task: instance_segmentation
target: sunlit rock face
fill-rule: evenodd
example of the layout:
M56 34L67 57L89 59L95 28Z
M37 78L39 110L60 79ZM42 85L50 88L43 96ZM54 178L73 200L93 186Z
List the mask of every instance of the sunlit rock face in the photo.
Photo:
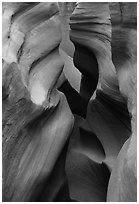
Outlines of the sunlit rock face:
M4 3L3 7L3 22L4 26L3 37L3 59L6 63L10 63L14 62L18 64L18 67L21 71L22 77L24 84L29 91L31 96L31 100L37 105L41 105L45 102L45 106L50 106L58 103L58 95L55 89L57 81L62 71L63 67L63 62L60 57L58 48L61 41L61 35L58 4L56 3L16 3ZM36 93L40 93L38 98L35 94L35 92L33 87L35 87Z
M67 148L67 142L73 126L74 119L69 107L65 96L57 90L59 78L63 70L64 64L59 54L59 45L61 41L61 34L58 3L4 3L3 6L3 201L11 202L40 201L58 201L60 192L64 187L64 192L63 199L68 201L69 197L68 192L67 180L64 167Z

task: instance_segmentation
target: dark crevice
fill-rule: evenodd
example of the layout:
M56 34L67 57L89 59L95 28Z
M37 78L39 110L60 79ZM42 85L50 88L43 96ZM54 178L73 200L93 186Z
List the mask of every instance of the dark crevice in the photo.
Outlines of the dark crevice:
M73 41L75 47L75 51L73 61L75 66L82 74L82 76L80 90L81 97L82 97L88 102L90 98L93 94L96 89L98 81L99 75L98 63L96 58L93 52L85 46L77 43Z
M77 91L72 87L68 81L65 81L61 86L59 89L60 91L64 93L68 102L70 108L73 114L76 114L82 116L80 117L85 117L86 115L87 106L87 102L83 99Z
M21 57L23 53L23 49L25 44L25 38L24 36L24 40L17 53L17 62L20 63L20 57Z

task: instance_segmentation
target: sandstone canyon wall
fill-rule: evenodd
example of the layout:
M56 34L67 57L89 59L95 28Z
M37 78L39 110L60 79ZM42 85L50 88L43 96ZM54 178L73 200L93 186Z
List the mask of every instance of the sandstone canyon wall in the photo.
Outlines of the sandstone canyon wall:
M10 202L24 202L75 201L79 202L130 201L137 201L137 174L136 170L137 136L137 103L136 99L137 93L136 89L137 57L137 41L136 37L137 29L137 4L130 2L125 3L87 2L69 3L39 2L3 3L3 29L2 36L3 48L2 93L3 145L2 149L3 159L3 201ZM74 88L71 78L74 73L76 68L76 75L81 74L80 90ZM66 62L62 58L62 52L69 56L74 66L65 73ZM68 13L67 18L63 17Z

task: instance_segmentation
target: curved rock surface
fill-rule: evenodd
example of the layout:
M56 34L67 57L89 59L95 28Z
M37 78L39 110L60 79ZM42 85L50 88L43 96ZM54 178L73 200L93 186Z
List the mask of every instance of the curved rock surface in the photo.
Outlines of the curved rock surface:
M71 17L70 25L71 29L70 35L71 39L77 48L74 55L74 61L75 65L83 74L83 78L89 79L93 79L90 83L90 87L92 87L92 91L89 98L93 95L93 90L95 90L96 86L104 92L115 98L120 98L118 89L118 85L117 78L114 66L111 59L111 25L110 18L109 3L82 3L78 3L78 4ZM98 71L99 73L99 81L95 81L98 77ZM78 49L78 45L82 47ZM82 62L78 60L82 58ZM96 83L94 85L91 86L92 83Z
M82 73L82 78L80 90L81 97L88 101L86 120L78 125L79 129L83 128L86 133L86 140L90 140L87 135L88 129L92 131L92 139L95 135L100 140L105 152L105 158L101 160L107 164L113 175L115 170L115 162L122 147L129 137L130 143L130 153L124 157L128 160L129 155L134 155L133 163L131 164L120 159L123 163L120 170L120 166L118 163L118 169L116 175L122 177L122 181L115 182L116 176L112 180L109 187L110 193L108 191L108 200L113 201L122 201L126 200L126 194L130 191L133 196L127 197L127 200L136 201L136 185L132 185L136 179L136 158L135 135L134 140L131 134L136 135L134 132L134 126L131 122L131 117L133 117L132 109L135 105L136 92L135 88L136 80L136 34L135 26L136 22L136 12L134 12L136 5L125 3L122 4L123 8L117 6L117 3L106 3L82 2L78 4L71 17L70 26L71 29L70 34L71 39L75 46L75 51L73 59L75 67ZM91 189L90 195L88 192L82 198L78 195L85 191L84 186L79 185L84 181L78 175L82 165L82 161L78 162L76 169L77 175L72 167L76 161L75 147L70 150L68 161L72 159L70 167L67 163L67 171L70 187L70 194L73 199L83 202L90 201L106 201L107 197L94 197ZM123 183L127 181L126 176L132 180L131 185L127 182L125 187ZM114 188L118 194L117 200L115 200L115 193ZM82 140L82 134L80 133L79 141ZM101 188L100 182L96 188ZM85 148L89 152L88 144ZM76 176L79 181L79 183L76 183ZM132 164L135 166L132 171ZM76 192L73 183L76 185ZM86 155L82 151L81 155ZM130 36L133 36L133 42L132 40ZM127 172L123 171L127 168ZM74 138L77 133L74 133ZM122 189L120 193L119 188ZM112 188L112 182L114 187ZM120 187L121 184L124 187Z
M137 201L137 195L136 184L137 180L136 163L137 123L136 114L137 110L136 93L136 71L137 67L136 32L136 13L137 3L128 2L113 3L95 2L78 2L74 10L75 4L69 3L42 2L32 3L3 3L3 102L3 201L33 201L37 202L60 201L100 202L109 201ZM64 63L59 53L59 46L72 58L75 66L82 75L79 93L76 91L63 71ZM70 35L71 43L68 36L68 27L60 29L63 24L62 13L59 17L59 10L69 15L73 11L70 20ZM70 77L75 73L69 66L71 72ZM74 121L72 113L77 114Z
M128 201L132 202L137 200L137 75L136 77L137 69L137 26L136 28L137 20L137 3L126 3L120 2L122 3L114 3L110 4L112 20L112 49L113 59L116 69L119 83L119 87L121 92L127 99L127 103L128 109L132 117L131 124L132 134L130 138L126 142L123 146L119 154L115 164L111 175L109 184L107 197L107 201L113 201L117 202L119 201L124 202Z
M25 87L26 86L30 93L32 101L40 106L45 101L46 106L56 105L59 101L57 92L56 91L56 86L57 80L62 72L63 66L63 62L60 57L58 48L61 41L60 19L58 14L59 12L58 3L28 3L27 6L26 3L21 4L17 3L12 3L13 8L9 6L12 4L5 3L3 7L4 7L3 16L4 20L4 27L9 26L8 32L5 28L3 44L3 52L4 54L3 59L6 63L10 63L14 62L18 64L18 67L21 71L22 76ZM46 81L44 76L48 74L47 81ZM39 97L35 96L35 93L39 94ZM6 23L4 19L8 19Z
M72 130L74 119L64 95L57 90L58 86L58 80L63 70L64 64L59 54L59 45L61 41L61 34L58 3L3 3L3 21L4 25L3 42L3 105L3 201L11 202L40 201L59 201L59 195L64 188L65 193L61 199L70 200L68 192L67 180L64 167L67 147L68 138Z

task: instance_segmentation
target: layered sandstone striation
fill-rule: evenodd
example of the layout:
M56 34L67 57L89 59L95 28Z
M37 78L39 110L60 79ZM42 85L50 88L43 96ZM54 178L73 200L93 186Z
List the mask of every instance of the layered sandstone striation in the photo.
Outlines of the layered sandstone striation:
M63 67L63 62L60 57L58 48L61 41L61 37L60 22L58 14L59 11L57 3L30 3L29 2L27 6L26 3L21 4L12 3L8 4L4 3L3 20L4 24L3 43L3 59L6 63L10 63L14 62L18 64L18 67L21 71L23 81L30 93L32 101L40 106L45 101L48 106L52 103L58 103L58 95L55 90L57 81L62 71ZM47 82L44 77L45 73L49 75ZM37 100L34 92L39 93L39 96ZM53 64L51 67L51 62ZM34 67L36 67L34 72ZM52 100L50 103L50 98ZM53 91L54 88L54 93L52 93ZM35 87L35 91L33 87ZM19 7L21 10L20 12ZM52 97L49 96L52 95Z
M68 198L68 190L64 166L67 146L66 144L72 128L74 119L69 107L65 96L57 90L58 86L63 82L58 80L63 70L64 64L59 53L59 45L61 41L61 33L58 3L53 3L3 3L3 201L13 202L17 201L21 202L30 201L52 201L56 200L61 189L65 186L67 196ZM56 172L57 178L55 178L54 172ZM48 184L51 179L51 186ZM44 189L48 191L44 193Z
M3 45L3 91L2 95L3 99L3 201L13 202L17 201L21 202L30 201L38 202L43 201L78 201L82 202L127 201L137 201L137 192L136 188L137 178L136 166L137 160L136 156L137 148L137 115L136 86L137 52L136 47L137 41L136 32L137 16L136 3L128 2L115 2L111 3L99 2L58 3L52 2L26 2L16 3L4 2L3 7L3 31L2 35ZM77 84L75 74L74 65L77 69L76 74L81 73L81 80L79 94ZM71 62L73 58L74 67L70 68L65 57L65 53L70 56ZM75 116L75 124L72 112ZM64 56L65 66L62 58Z
M77 176L77 183L75 177L76 177L74 169L71 164L67 172L69 175L70 194L73 199L83 202L90 201L123 201L125 200L136 201L136 118L136 37L136 3L106 3L83 2L78 3L70 19L70 37L75 46L75 51L73 59L75 67L82 73L82 77L80 89L80 96L88 102L86 120L79 124L80 136L78 142L82 139L81 128L86 132L86 140L89 139L88 133L92 132L92 139L94 135L100 140L105 152L105 158L101 161L106 163L114 175L108 189L108 198L102 196L93 197L93 185L91 192L86 192L85 196L81 197L79 196L83 190L85 188L78 183L85 182L85 180ZM71 156L73 160L73 166L76 161L77 152L73 149L71 152ZM123 157L119 159L119 152L122 151L122 147L126 149ZM80 161L75 169L80 169L82 165L82 161ZM81 150L79 155L85 155ZM99 183L98 188L101 187L102 183ZM115 162L118 162L117 166L115 166ZM116 181L117 176L120 180ZM125 142L129 144L126 146ZM124 143L126 147L123 147Z
M110 8L112 19L112 47L113 61L115 65L118 79L119 83L119 88L122 94L126 97L127 101L127 106L130 113L132 117L131 120L131 128L132 134L130 138L125 142L119 154L113 169L110 179L108 190L107 201L113 201L117 202L119 201L123 202L128 201L132 202L137 200L137 75L136 77L137 69L137 4L132 2L128 3L120 2L122 3L111 3Z

